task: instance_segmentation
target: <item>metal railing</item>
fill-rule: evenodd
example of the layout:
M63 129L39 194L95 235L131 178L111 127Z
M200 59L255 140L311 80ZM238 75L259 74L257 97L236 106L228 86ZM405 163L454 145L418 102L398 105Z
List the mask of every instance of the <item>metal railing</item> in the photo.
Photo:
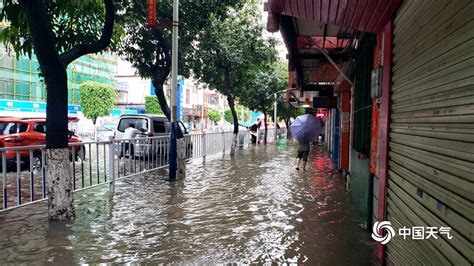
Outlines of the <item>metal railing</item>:
M286 136L286 128L283 128L277 129L273 127L267 129L267 140L268 142L272 142L276 139L285 138ZM264 137L264 129L263 127L257 130L257 140L258 141L262 142Z
M73 190L77 191L108 183L112 184L119 179L167 167L169 163L168 153L169 149L169 135L162 136L92 142L69 143L70 168L73 179ZM47 165L45 150L46 146L31 146L0 148L2 184L2 192L0 196L1 207L0 212L27 205L44 200L47 192L46 183L47 174L45 165ZM214 132L205 134L191 134L185 136L186 158L190 159L203 157L230 149L233 138L233 132ZM237 138L237 146L243 146L249 143L248 132L240 132Z

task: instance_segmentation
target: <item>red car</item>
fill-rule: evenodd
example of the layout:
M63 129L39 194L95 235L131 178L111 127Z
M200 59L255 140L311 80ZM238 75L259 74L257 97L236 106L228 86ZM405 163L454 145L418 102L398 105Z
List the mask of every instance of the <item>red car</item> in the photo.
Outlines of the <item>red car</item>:
M0 148L45 145L46 143L46 120L43 118L25 119L19 118L5 117L0 119ZM42 165L41 149L33 149L33 166L35 170L39 170ZM7 160L7 166L16 163L17 157L17 150L8 150L5 152ZM29 162L30 153L30 149L20 149L19 151L21 162ZM85 148L81 145L77 146L74 146L75 150L75 159L83 159ZM69 139L69 143L78 143L82 142L81 138L71 132ZM71 146L70 149L71 159L73 152ZM0 153L0 159L1 159L4 153ZM0 160L0 169L2 164Z

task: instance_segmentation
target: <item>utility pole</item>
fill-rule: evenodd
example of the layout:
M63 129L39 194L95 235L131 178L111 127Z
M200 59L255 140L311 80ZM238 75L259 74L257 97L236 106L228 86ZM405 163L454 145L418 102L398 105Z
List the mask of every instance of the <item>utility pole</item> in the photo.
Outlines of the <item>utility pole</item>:
M179 23L178 14L179 0L173 0L173 18L172 41L172 57L171 98L171 130L170 139L169 162L169 180L172 181L176 180L177 162L177 88L178 58L178 21Z

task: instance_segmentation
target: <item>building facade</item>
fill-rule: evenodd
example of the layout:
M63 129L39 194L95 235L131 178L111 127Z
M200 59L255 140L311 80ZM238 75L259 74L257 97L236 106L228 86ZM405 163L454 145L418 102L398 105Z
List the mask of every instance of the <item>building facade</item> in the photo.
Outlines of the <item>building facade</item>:
M474 115L473 78L473 15L474 5L472 1L370 1L362 5L357 1L344 1L342 5L331 5L331 1L307 1L307 5L299 6L288 0L270 0L269 17L267 28L272 31L281 30L290 55L290 84L294 82L296 89L290 88L288 94L297 102L305 102L307 91L326 91L321 82L335 82L330 90L338 104L329 108L327 147L335 159L334 166L344 172L352 199L360 215L361 223L370 233L385 236L386 242L377 240L377 255L383 265L473 265L474 255L472 245L473 199L474 181L472 171L474 159L473 119ZM390 226L394 233L383 234L382 221ZM439 231L439 235L432 237L427 232ZM406 229L412 229L412 234L405 238Z
M189 130L199 131L203 127L207 129L212 129L216 126L209 123L207 117L210 108L220 111L223 117L225 109L228 107L226 98L221 94L215 91L209 89L207 85L203 84L192 78L188 78L179 81L178 106L178 119L182 120ZM114 110L114 114L129 113L145 113L145 96L155 96L155 91L150 79L144 79L140 77L130 63L119 59L116 74L116 86L119 94L116 105L117 110ZM171 95L171 88L169 83L164 84L165 94L169 99Z
M4 45L0 45L0 99L9 100L39 102L45 102L46 98L46 90L45 85L40 75L39 64L34 53L31 59L26 56L21 56L17 58L14 54L8 52ZM71 63L68 67L68 102L71 104L79 105L80 92L79 87L81 83L91 80L111 85L114 85L115 78L114 75L116 67L116 57L110 53L104 53L96 55L86 55Z

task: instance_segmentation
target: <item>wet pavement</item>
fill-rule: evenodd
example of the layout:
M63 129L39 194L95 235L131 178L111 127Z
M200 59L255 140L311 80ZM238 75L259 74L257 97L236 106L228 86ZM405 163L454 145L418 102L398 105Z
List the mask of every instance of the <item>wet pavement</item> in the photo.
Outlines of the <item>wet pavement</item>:
M0 214L0 259L1 263L62 264L130 262L149 263L261 263L270 262L303 263L309 265L369 265L374 263L372 256L374 245L369 238L369 234L361 229L360 221L350 201L350 196L344 192L344 186L340 176L332 168L332 164L320 146L312 150L307 172L296 171L293 166L293 159L297 148L282 141L278 144L251 146L237 152L235 160L227 156L217 155L207 158L204 164L201 159L195 159L188 167L188 178L171 184L156 173L122 180L117 183L115 193L109 192L108 185L76 193L76 221L64 223L48 223L44 202Z

